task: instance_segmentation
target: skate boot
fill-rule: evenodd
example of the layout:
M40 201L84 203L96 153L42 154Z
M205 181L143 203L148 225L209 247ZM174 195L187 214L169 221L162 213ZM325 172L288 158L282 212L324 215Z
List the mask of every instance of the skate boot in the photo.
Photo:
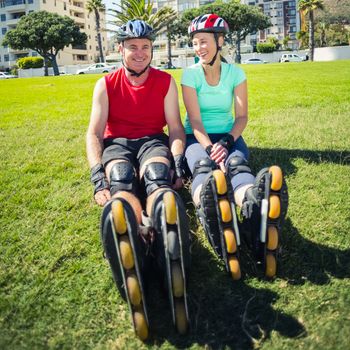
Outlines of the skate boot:
M180 334L185 334L189 327L189 316L187 302L186 274L190 267L190 242L188 222L186 212L182 201L177 193L170 189L166 189L158 194L154 200L151 215L152 224L156 231L155 248L156 262L161 274L168 293L174 325Z
M203 185L200 196L200 205L197 209L197 213L209 241L218 256L224 260L226 268L234 280L239 280L241 277L241 272L239 258L239 253L240 239L236 213L230 181L228 181L224 173L221 170L217 169L209 173Z
M138 224L134 213L129 203L120 197L107 203L103 210L101 221L101 237L106 257L110 265L114 279L122 297L127 301L131 314L134 328L136 335L142 340L147 340L149 329L144 282L143 278L147 268L147 262L144 245L138 233Z
M242 212L245 222L249 227L249 242L254 252L258 262L263 263L265 276L272 279L276 274L277 266L277 260L280 244L280 237L281 231L287 211L288 203L288 190L280 167L276 166L272 166L269 168L264 168L257 174L254 186L248 189L243 201Z

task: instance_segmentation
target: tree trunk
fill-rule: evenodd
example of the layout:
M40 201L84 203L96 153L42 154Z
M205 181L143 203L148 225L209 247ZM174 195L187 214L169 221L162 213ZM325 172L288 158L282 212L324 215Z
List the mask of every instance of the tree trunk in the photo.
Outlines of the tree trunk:
M59 73L58 65L57 64L56 55L51 55L50 59L51 61L54 73L55 76L61 75Z
M167 63L169 70L172 66L172 60L171 43L171 39L170 35L167 34L167 43L168 59L168 63Z
M43 56L44 62L44 76L48 76L48 58L45 54L45 56Z
M241 53L240 44L240 40L239 37L236 41L236 50L235 63L240 64L241 62Z
M100 60L101 63L104 62L104 57L103 53L102 42L100 30L100 17L99 13L97 9L95 9L96 28L97 35L97 39L99 48Z
M315 47L314 40L314 15L313 10L310 10L309 15L309 45L310 57L310 61L314 61L314 45Z

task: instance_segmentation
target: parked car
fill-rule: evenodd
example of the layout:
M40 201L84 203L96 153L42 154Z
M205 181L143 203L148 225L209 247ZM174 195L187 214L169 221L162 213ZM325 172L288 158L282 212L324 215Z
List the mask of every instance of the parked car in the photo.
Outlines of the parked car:
M262 60L258 58L250 58L241 62L243 63L241 64L264 64L268 62L263 60Z
M16 75L12 75L7 72L0 72L0 79L6 79L17 78L17 76Z
M79 70L75 73L78 74L91 74L108 73L116 69L116 67L105 63L99 63L91 65L89 67L82 69Z
M296 54L283 54L280 59L280 62L302 62L303 60L303 58Z

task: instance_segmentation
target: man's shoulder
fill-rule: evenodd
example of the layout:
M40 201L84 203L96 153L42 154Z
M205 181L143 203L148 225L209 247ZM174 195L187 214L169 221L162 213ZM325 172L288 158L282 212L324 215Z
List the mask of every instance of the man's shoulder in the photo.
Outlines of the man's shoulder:
M171 77L172 76L168 73L162 70L152 67L150 67L151 70L154 75L155 76L157 77L170 79Z

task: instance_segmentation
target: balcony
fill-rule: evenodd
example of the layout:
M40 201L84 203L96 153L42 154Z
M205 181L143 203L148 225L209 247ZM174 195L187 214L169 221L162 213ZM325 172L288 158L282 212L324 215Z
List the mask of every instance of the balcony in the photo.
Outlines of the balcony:
M26 6L25 0L0 0L0 6L1 8L5 8L9 11L11 12L12 11L25 10Z
M82 45L72 45L72 50L87 50L87 46L84 44Z

